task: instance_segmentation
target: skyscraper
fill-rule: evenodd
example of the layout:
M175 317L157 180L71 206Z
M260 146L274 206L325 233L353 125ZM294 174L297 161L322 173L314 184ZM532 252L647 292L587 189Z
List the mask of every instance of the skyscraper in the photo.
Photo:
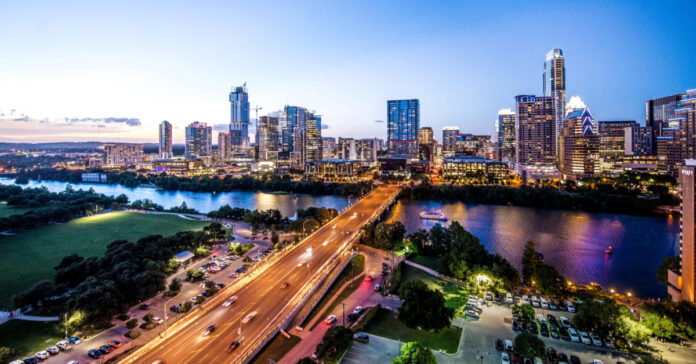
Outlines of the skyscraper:
M279 151L279 118L272 116L261 116L259 122L257 130L257 145L258 147L257 160L262 161L277 160Z
M387 140L389 152L389 156L393 157L408 158L418 158L418 131L420 127L420 108L418 99L410 99L408 100L387 100L388 121Z
M633 136L633 130L639 128L639 124L637 122L630 120L621 120L617 121L598 121L598 132L600 140L599 151L600 158L611 158L616 159L628 154L628 151L632 150L632 146L627 144L626 134ZM629 128L629 132L625 130ZM629 144L631 140L629 136Z
M133 165L142 160L143 156L144 146L143 144L104 144L103 147L106 154L105 159L105 164L111 166L126 166Z
M532 166L549 167L556 165L556 124L554 108L554 102L552 97L542 97L530 95L520 95L515 97L516 103L515 118L516 140L516 163L520 171Z
M664 161L664 166L672 176L677 177L680 167L683 166L686 159L692 159L696 158L696 89L688 90L686 96L677 101L673 110L671 104L667 109L666 105L662 105L666 108L662 118L666 120L659 121L655 120L658 126L661 122L662 127L660 135L656 137L657 141L657 154L661 161Z
M246 82L244 85L236 88L228 94L231 107L230 139L232 149L237 150L243 150L247 148L249 144L249 134L248 130L250 119L250 110Z
M160 123L159 128L159 157L161 158L168 159L173 157L172 146L172 124L165 120Z
M515 147L516 143L515 120L515 113L510 109L501 109L498 113L498 148L499 160L507 163L511 165L515 163Z
M668 275L668 292L674 302L683 300L692 302L696 302L696 186L696 160L686 160L684 166L680 168L679 181L682 187L681 192L681 203L680 208L681 212L680 227L681 234L680 251L681 271L677 272L669 270Z
M453 154L455 150L457 139L459 135L459 128L455 126L448 126L443 128L443 151L450 154Z
M285 155L289 149L289 157L293 166L299 169L304 169L306 161L308 162L322 159L322 147L323 141L321 137L321 116L308 111L304 108L295 106L286 106L284 113L286 118L286 122L282 137L283 147L282 153Z
M657 138L663 136L663 128L667 127L669 120L675 117L675 111L677 108L678 102L687 95L682 94L676 94L646 101L646 126L652 128L653 136L653 153L657 152Z
M231 136L229 132L219 132L218 137L218 151L217 158L220 160L229 160L231 156Z
M187 126L185 130L185 154L188 156L210 156L212 151L212 128L201 122L195 121Z
M556 122L557 133L559 132L566 114L565 110L566 96L566 80L564 59L562 49L555 48L547 53L544 65L543 82L543 96L553 97L554 118Z
M559 169L564 179L581 179L587 177L592 177L598 174L600 165L599 160L599 136L597 133L597 127L589 110L583 109L572 112L565 118L559 138Z
M294 138L295 128L299 125L304 128L306 124L308 113L307 109L302 107L286 105L283 112L282 128L281 145L282 143L281 153L284 158L288 158L294 149Z

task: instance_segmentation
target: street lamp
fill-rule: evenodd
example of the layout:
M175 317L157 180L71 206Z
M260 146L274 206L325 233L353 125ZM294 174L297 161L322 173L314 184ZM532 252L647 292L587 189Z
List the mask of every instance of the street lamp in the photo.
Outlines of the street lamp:
M164 321L164 326L163 337L166 338L167 322L167 307L168 303L174 298L171 298L163 302Z

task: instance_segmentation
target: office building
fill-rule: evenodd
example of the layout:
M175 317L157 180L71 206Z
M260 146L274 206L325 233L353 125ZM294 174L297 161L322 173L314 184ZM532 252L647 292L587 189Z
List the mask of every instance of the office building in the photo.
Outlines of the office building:
M630 120L621 120L617 121L598 121L598 132L600 141L599 148L599 154L601 158L612 158L616 159L628 154L632 149L632 136L635 130L641 128L637 122ZM631 136L627 139L627 135Z
M566 94L566 74L563 53L561 49L555 48L547 53L544 65L543 82L543 95L553 99L554 117L556 124L557 131L560 129L566 114L565 110Z
M338 178L351 177L356 176L359 172L361 167L359 162L354 160L353 161L342 159L327 159L323 160L307 161L305 169L305 174L331 179Z
M656 137L657 141L657 155L664 160L666 168L672 176L677 177L679 173L679 168L684 165L684 160L696 158L696 89L692 90L688 90L686 95L678 101L675 109L671 110L672 116L661 123L663 126L660 135Z
M572 95L566 105L566 111L564 117L568 115L569 113L587 108L587 107L583 100L577 95Z
M675 117L675 111L678 107L678 102L686 96L683 94L676 94L646 101L646 126L652 128L653 136L653 153L657 151L657 138L663 136L663 128L667 127L669 120Z
M322 159L333 159L338 158L338 151L337 142L335 137L322 137Z
M279 123L281 126L281 155L283 159L289 158L294 149L293 145L294 143L294 137L295 129L298 125L302 128L306 126L306 121L309 113L306 108L295 106L290 106L286 105L283 111L278 113L279 119Z
M160 123L159 128L159 158L173 158L172 145L172 124L165 120Z
M250 109L246 84L245 82L244 85L239 87L235 87L233 91L230 92L229 99L231 110L230 137L231 147L235 152L239 151L243 151L247 149L249 145L249 133L248 131L250 119Z
M256 136L258 153L256 157L257 161L272 161L277 160L280 151L279 118L272 116L261 116L258 124Z
M420 108L418 99L410 99L408 100L391 100L387 101L388 124L387 135L387 140L389 156L400 158L418 158L418 132L420 128Z
M231 157L231 134L228 132L219 132L218 137L218 145L217 158L220 160L229 160Z
M450 154L454 154L457 140L457 138L459 135L459 128L455 126L449 126L443 128L443 152Z
M593 177L599 174L600 168L599 158L600 142L597 132L597 127L591 114L588 108L572 112L565 118L559 138L559 169L563 179L569 179L578 180L588 177Z
M442 165L443 177L448 180L458 180L466 178L480 178L488 181L491 179L501 180L507 178L509 173L509 169L506 163L477 156L452 156L445 157Z
M105 153L105 164L108 166L129 166L134 165L143 159L144 149L144 144L104 144L103 146Z
M688 301L693 303L696 302L696 246L696 160L689 159L685 161L683 166L679 170L679 181L681 184L681 201L680 208L681 212L680 227L681 234L680 249L681 271L678 272L670 270L668 272L668 293L673 301Z
M434 143L434 135L433 131L431 127L423 127L419 129L419 143L422 144L430 144Z
M516 142L515 157L517 168L519 172L532 168L540 168L544 170L544 175L553 170L556 164L556 124L554 108L554 101L552 97L542 97L530 95L519 95L515 97L516 102L515 117Z
M195 156L200 157L212 155L212 128L205 123L195 121L187 126L185 130L185 156Z
M307 162L314 161L322 159L322 150L323 140L321 136L321 116L317 115L305 111L302 118L295 121L295 125L292 136L292 150L290 157L292 167L298 169L304 169ZM289 125L294 113L288 112L288 123Z
M498 159L501 161L511 165L515 164L515 148L516 142L515 119L515 113L510 109L501 109L498 113L497 127L498 137Z
M433 131L431 127L423 127L419 129L419 151L418 156L419 160L432 161L434 156L434 144L435 144Z
M626 133L625 138L627 147L626 154L633 156L647 156L652 155L653 147L653 132L651 127L639 127L636 128L626 129Z

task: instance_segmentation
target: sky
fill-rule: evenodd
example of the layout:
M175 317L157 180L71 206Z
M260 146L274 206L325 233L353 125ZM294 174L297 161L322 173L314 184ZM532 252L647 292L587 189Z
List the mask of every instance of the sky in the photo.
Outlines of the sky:
M64 1L0 1L0 141L73 141L156 142L158 122L169 120L174 126L174 142L182 142L186 124L198 120L223 130L230 119L228 96L231 87L247 83L251 105L262 107L259 115L282 109L285 104L307 107L323 116L323 136L386 137L386 100L418 97L421 104L421 126L431 126L440 141L443 126L458 126L464 133L493 134L498 109L513 108L515 94L542 94L543 57L552 48L562 48L566 59L567 95L580 95L597 120L645 120L645 100L696 88L696 40L692 30L696 1L536 1L530 2L508 1L354 1L150 1L86 2Z

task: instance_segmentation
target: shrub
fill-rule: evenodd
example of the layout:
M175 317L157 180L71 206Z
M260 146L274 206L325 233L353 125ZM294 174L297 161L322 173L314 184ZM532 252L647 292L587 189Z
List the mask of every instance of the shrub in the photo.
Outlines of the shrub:
M117 319L123 321L127 321L129 318L130 317L126 314L122 313L117 316Z
M126 328L130 329L128 330L135 328L138 324L138 320L136 319L131 319L126 322Z
M145 322L140 325L140 328L146 330L150 330L156 327L156 323L152 322Z
M127 338L135 339L141 336L141 331L136 329L135 329L128 331L124 336L129 337Z
M364 329L371 321L377 313L378 311L382 309L381 304L377 304L375 307L371 307L367 309L365 313L360 317L353 327L353 331L356 332L363 331Z

